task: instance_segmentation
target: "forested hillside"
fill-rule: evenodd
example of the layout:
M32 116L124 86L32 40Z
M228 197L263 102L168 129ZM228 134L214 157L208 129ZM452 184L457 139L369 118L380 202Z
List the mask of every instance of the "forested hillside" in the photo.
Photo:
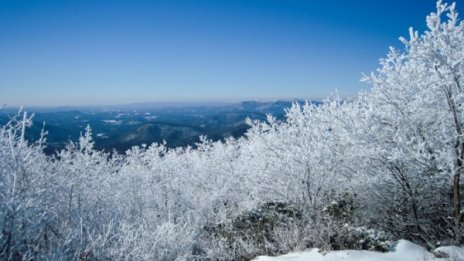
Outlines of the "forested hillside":
M32 126L25 134L25 138L29 141L34 141L40 138L42 130L47 131L47 141L44 150L46 154L52 155L58 150L64 149L70 141L76 142L88 124L92 127L95 144L95 149L110 152L116 151L122 153L134 146L139 146L143 144L164 143L168 148L195 146L201 136L205 136L214 141L223 140L230 136L237 138L242 137L249 127L244 120L248 118L265 121L267 114L271 114L281 121L284 117L285 109L291 107L292 102L304 103L300 101L269 101L265 102L247 101L238 103L221 103L217 104L199 103L194 104L184 103L147 103L105 106L57 107L27 107L23 109L34 115L32 119ZM4 107L0 112L0 125L4 125L18 112L19 108Z
M439 1L435 12L427 17L427 31L421 34L411 29L409 38L401 38L403 49L391 49L378 70L363 79L373 87L348 103L336 97L327 98L322 104L295 104L286 111L286 120L280 121L270 116L266 121L248 121L250 128L243 138L213 142L204 137L194 150L190 147L169 149L162 144L134 147L124 154L106 154L95 149L90 126L81 138L54 156L46 156L42 150L46 143L46 135L36 142L28 142L25 137L32 119L24 112L0 129L0 259L11 260L232 260L248 259L264 254L272 255L314 247L325 249L364 249L387 250L393 241L404 238L432 249L443 244L463 244L464 220L461 176L464 158L464 25L458 18L454 4L444 4Z

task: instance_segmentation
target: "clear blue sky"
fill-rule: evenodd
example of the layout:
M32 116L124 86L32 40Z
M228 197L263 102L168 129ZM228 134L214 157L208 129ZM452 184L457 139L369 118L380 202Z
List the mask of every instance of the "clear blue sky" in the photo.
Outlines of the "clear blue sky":
M111 104L156 101L229 101L251 99L299 98L325 97L337 89L341 96L355 96L360 90L370 88L359 81L362 72L368 73L378 68L378 59L386 54L389 46L400 46L398 36L407 36L409 25L422 31L425 27L425 16L435 9L435 0L335 0L331 1L263 0L160 1L114 0L110 1L88 0L69 1L63 0L0 0L0 102L12 105L66 105ZM460 0L457 4L458 10L462 10L464 3Z

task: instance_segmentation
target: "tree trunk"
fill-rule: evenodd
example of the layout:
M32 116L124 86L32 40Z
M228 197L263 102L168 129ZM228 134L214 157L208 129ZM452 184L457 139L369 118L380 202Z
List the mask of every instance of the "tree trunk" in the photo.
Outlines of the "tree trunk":
M457 222L459 222L462 220L462 216L460 206L460 175L461 167L463 166L459 166L456 170L460 172L454 174L453 185L453 200L454 216Z
M451 87L449 88L445 88L445 92L450 110L452 114L456 132L458 136L456 142L454 146L456 159L454 170L453 185L453 209L455 221L457 226L461 221L461 210L460 206L461 202L460 191L460 176L462 169L463 162L464 144L461 139L463 135L462 125L458 114L458 110L454 100L452 97ZM458 87L460 88L459 82L456 82Z
M463 164L464 143L461 143L461 149L456 149L457 158L456 159L456 163L453 180L453 208L455 224L455 240L459 243L464 242L461 234L461 225L463 216L461 212L461 206L460 183L460 175L462 170Z
M456 150L456 162L453 180L453 207L454 217L457 223L459 223L462 221L461 204L460 181L460 177L462 170L463 164L464 143L461 143Z

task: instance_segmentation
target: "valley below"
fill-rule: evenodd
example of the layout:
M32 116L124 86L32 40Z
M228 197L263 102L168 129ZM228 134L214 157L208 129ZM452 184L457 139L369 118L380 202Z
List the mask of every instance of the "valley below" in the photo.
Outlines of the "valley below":
M46 154L53 154L58 150L64 149L70 141L77 141L88 125L92 130L96 149L111 152L115 151L122 153L134 146L149 145L153 143L163 143L170 148L191 146L195 147L200 140L200 136L204 136L214 141L223 140L229 137L238 138L244 135L249 127L245 119L265 121L268 114L279 120L284 119L285 109L291 107L293 101L278 101L268 102L246 101L241 103L187 104L171 104L149 103L101 107L50 107L24 108L29 114L34 113L33 124L25 136L31 141L38 140L43 128L47 133L46 137L47 141L45 150ZM19 108L4 108L0 113L0 124L4 124L19 111Z

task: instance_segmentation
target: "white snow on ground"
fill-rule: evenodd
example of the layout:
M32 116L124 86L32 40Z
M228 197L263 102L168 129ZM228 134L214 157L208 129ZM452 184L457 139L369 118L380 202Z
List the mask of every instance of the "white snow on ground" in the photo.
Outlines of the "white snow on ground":
M456 246L441 247L435 250L448 254L449 258L438 258L433 254L422 247L407 240L399 240L392 251L385 253L362 250L353 250L333 251L326 253L319 252L319 249L313 249L303 252L297 252L275 257L262 256L252 259L256 261L422 261L445 260L464 260L464 247L454 247Z
M440 253L439 252L448 254L450 258L450 260L464 260L464 245L463 247L451 246L443 246L445 247L440 247L433 251L436 253ZM455 259L452 259L453 258Z

